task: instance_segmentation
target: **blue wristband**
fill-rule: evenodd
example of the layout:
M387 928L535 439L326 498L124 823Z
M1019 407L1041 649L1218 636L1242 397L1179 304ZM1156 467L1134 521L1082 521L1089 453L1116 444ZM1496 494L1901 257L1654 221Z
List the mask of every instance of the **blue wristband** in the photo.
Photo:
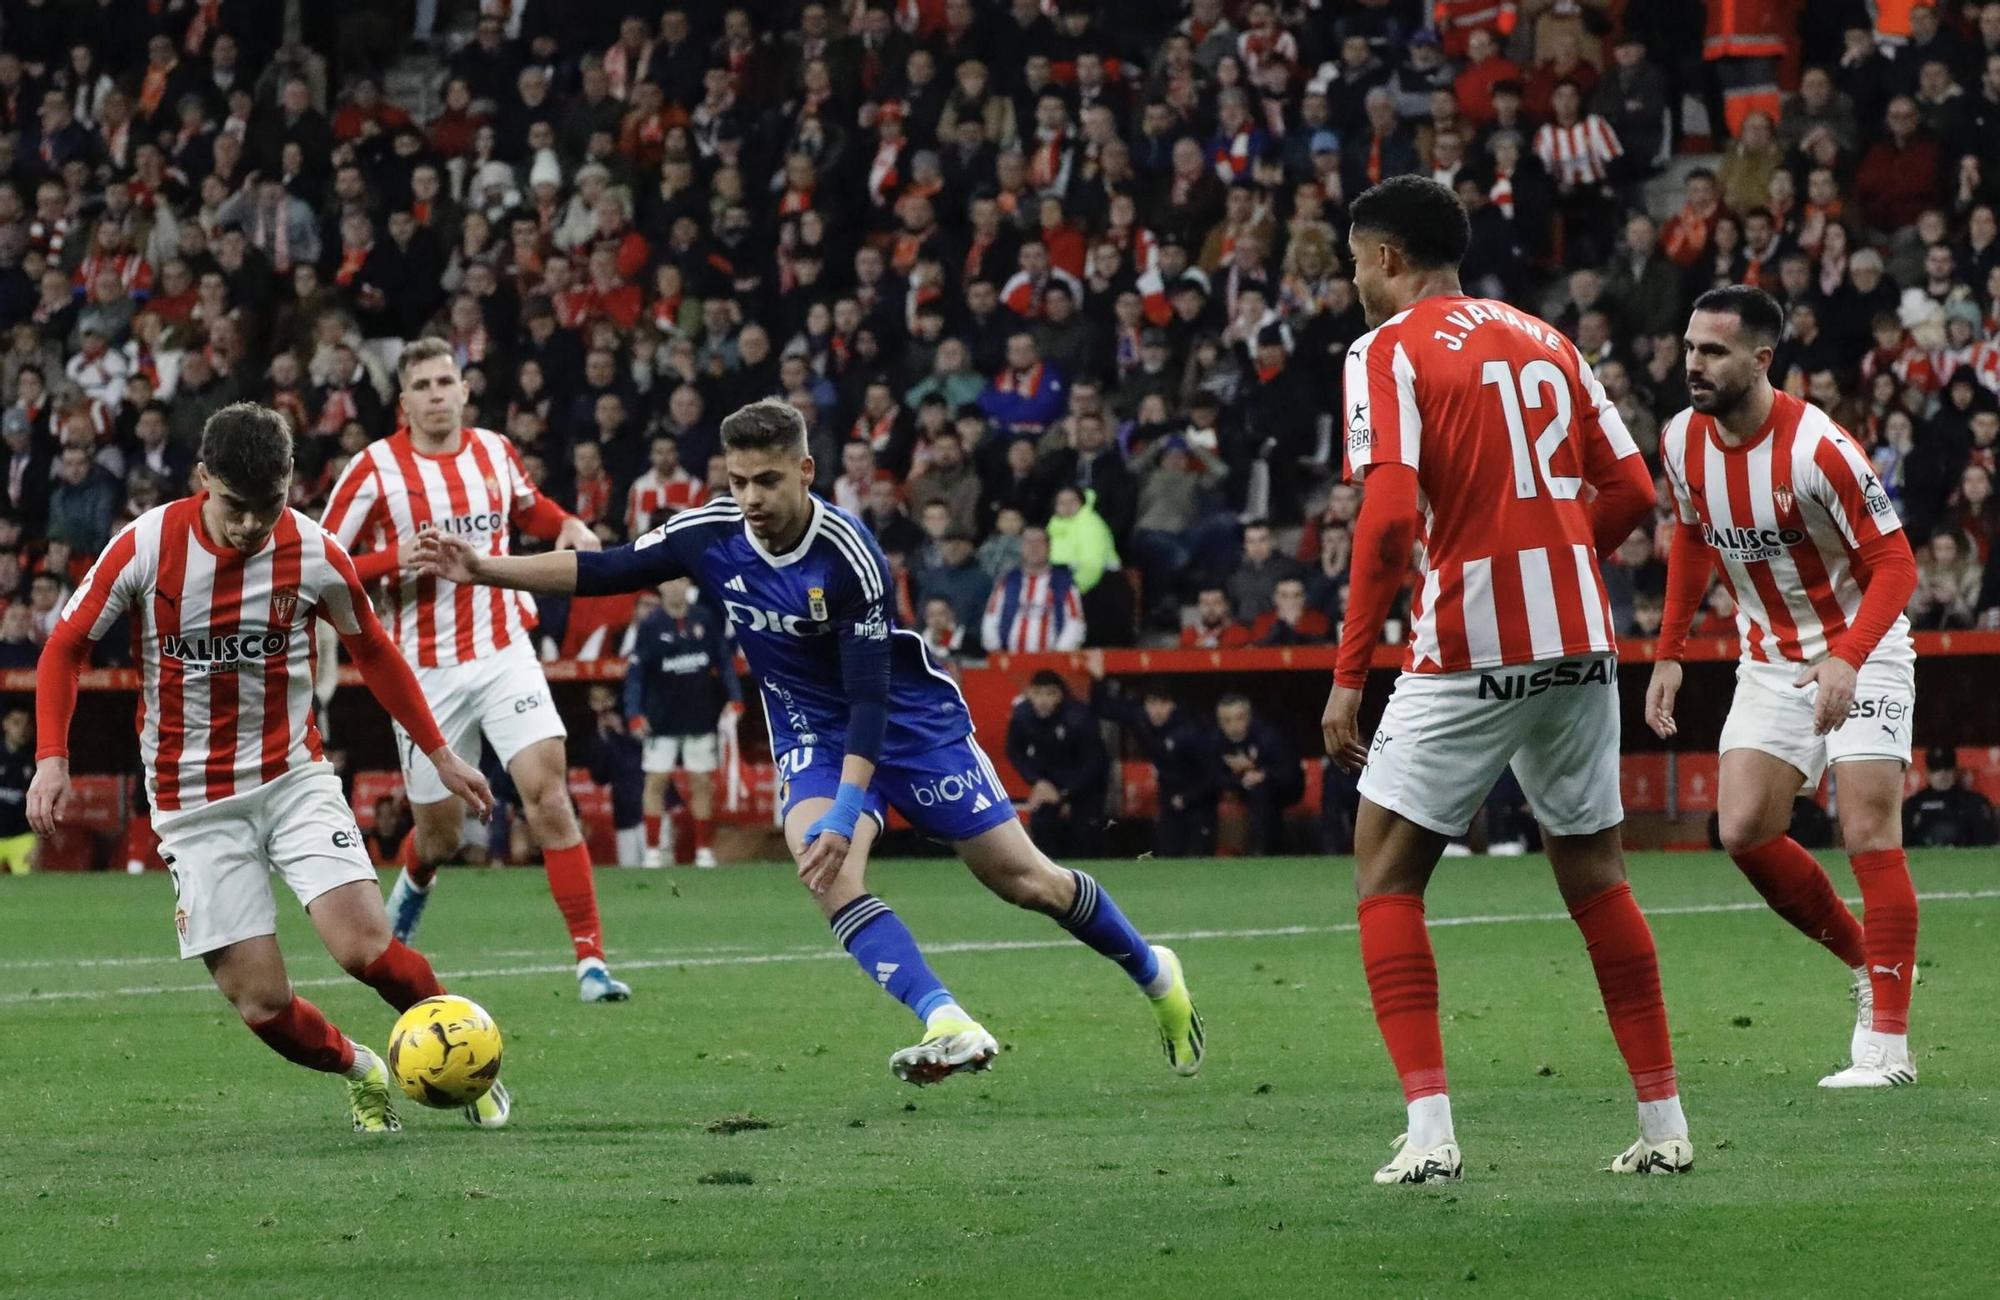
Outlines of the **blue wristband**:
M842 781L830 809L810 825L804 836L804 845L809 846L823 833L831 832L851 841L865 802L866 788Z

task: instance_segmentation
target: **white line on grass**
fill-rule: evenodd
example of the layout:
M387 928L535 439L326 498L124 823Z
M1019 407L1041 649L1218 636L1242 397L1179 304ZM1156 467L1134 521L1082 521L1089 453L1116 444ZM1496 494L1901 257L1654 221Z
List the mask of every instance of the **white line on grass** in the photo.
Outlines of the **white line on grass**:
M847 953L818 946L759 953L716 949L685 950L682 954L618 959L618 970L747 966L816 961L847 961ZM0 993L0 1005L212 992L211 982L131 986L110 989L52 990ZM1356 923L1228 929L1205 929L1155 933L1153 940L1179 942L1333 935L1356 932ZM1072 948L1077 940L1066 937L1053 939L956 941L922 945L928 954L985 953ZM1433 928L1569 921L1567 910L1509 914L1478 914L1428 918ZM573 973L573 962L477 969L448 969L437 972L443 980L490 979ZM1744 902L1659 906L1644 909L1648 917L1726 914L1765 911L1764 902ZM1928 903L2000 900L2000 889L1987 890L1923 892L1916 897ZM353 982L344 976L294 979L294 987L333 987Z

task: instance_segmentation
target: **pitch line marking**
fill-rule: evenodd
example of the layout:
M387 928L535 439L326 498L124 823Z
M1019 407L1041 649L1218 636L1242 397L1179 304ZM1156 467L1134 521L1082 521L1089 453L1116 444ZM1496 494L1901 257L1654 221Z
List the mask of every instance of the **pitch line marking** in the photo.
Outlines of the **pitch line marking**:
M688 950L685 956L662 956L618 961L619 970L748 966L814 961L850 962L847 953L816 946L761 953ZM0 1006L74 1000L97 1001L130 997L213 992L212 982L86 990L48 990L0 994ZM1179 942L1335 935L1358 932L1358 923L1228 929L1202 929L1155 933L1154 941ZM986 953L1074 948L1076 939L954 941L922 945L926 953ZM1509 914L1478 914L1428 918L1431 928L1571 921L1567 910ZM573 962L437 972L443 980L493 979L574 973ZM1762 900L1728 903L1663 906L1644 909L1647 917L1717 915L1768 910ZM2000 900L2000 889L1926 892L1916 895L1921 902L1939 903ZM337 987L354 983L348 976L293 979L295 988Z

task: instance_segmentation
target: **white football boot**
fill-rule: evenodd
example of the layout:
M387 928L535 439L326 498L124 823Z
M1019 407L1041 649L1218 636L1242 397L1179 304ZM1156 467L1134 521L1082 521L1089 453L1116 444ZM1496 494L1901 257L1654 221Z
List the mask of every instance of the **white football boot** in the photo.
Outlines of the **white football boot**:
M1375 1172L1372 1180L1379 1185L1415 1184L1443 1180L1457 1180L1462 1178L1462 1155L1455 1141L1448 1140L1423 1151L1410 1146L1407 1133L1398 1136L1391 1145L1397 1152L1390 1161Z

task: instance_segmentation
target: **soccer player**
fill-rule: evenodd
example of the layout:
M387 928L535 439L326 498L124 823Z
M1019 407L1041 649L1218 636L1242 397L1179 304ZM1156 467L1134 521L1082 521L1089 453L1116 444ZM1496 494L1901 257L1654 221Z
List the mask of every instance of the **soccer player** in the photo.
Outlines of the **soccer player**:
M1651 477L1615 409L1571 342L1548 324L1503 303L1464 295L1457 272L1468 242L1468 219L1451 192L1430 179L1404 176L1368 189L1350 208L1355 284L1372 330L1349 347L1344 376L1348 465L1367 485L1356 529L1349 609L1324 724L1328 753L1347 771L1361 770L1355 846L1361 950L1375 1015L1406 1096L1409 1128L1376 1183L1411 1183L1461 1176L1441 1045L1437 972L1425 925L1424 892L1447 841L1463 834L1500 774L1510 763L1540 824L1558 887L1587 944L1614 1037L1636 1088L1640 1137L1610 1164L1614 1173L1683 1172L1692 1166L1651 932L1627 885L1620 841L1619 718L1614 631L1599 566L1653 504ZM1357 717L1370 660L1389 607L1409 567L1413 539L1423 550L1403 670L1371 742L1362 742Z
M330 622L376 697L433 760L439 781L484 818L493 804L487 781L444 743L412 672L377 620L346 550L310 519L285 507L292 474L292 435L283 417L269 408L238 402L211 415L202 433L198 495L150 510L115 536L67 604L38 664L37 703L41 741L28 802L29 821L44 835L61 823L69 795L68 734L88 646L129 612L144 684L138 727L152 817L175 886L180 955L203 958L216 983L254 1033L287 1060L347 1079L354 1130L379 1133L399 1129L386 1066L374 1052L346 1036L292 989L277 941L272 872L293 890L334 960L399 1011L443 991L427 959L392 935L376 876L335 773L322 755L312 696L314 620ZM510 1100L497 1083L492 1097L466 1109L475 1125L505 1124Z
M1772 387L1768 370L1785 321L1777 302L1756 288L1737 286L1709 291L1696 300L1687 330L1685 368L1691 404L1663 429L1660 452L1677 510L1659 648L1644 707L1647 722L1663 739L1677 734L1672 710L1682 679L1681 653L1713 568L1735 601L1741 654L1734 697L1720 739L1718 818L1722 845L1774 911L1837 956L1851 972L1858 1007L1847 1068L1819 1080L1825 1088L1887 1088L1916 1081L1906 1033L1918 927L1918 905L1902 845L1901 793L1912 744L1915 654L1903 610L1918 582L1915 563L1895 511L1862 450L1822 411ZM1864 900L1865 926L1852 915L1813 856L1787 835L1795 796L1815 789L1829 763L1837 766L1841 835Z
M711 604L691 604L689 582L678 578L660 585L661 607L638 626L624 690L625 716L645 740L644 774L645 867L663 866L662 830L666 792L678 767L689 773L689 802L694 828L694 866L714 869L714 784L719 762L718 726L725 712L740 714L743 707L742 689L734 667L734 651L723 618Z
M991 1065L996 1040L964 1011L931 969L900 917L864 887L867 856L892 805L927 835L949 843L979 881L1008 902L1049 915L1081 941L1117 964L1150 999L1169 1062L1181 1075L1197 1072L1203 1052L1201 1027L1176 955L1147 943L1092 876L1051 863L1022 828L990 762L973 738L971 717L954 681L934 664L916 632L894 628L889 563L865 526L810 493L815 467L801 414L781 400L767 398L736 411L721 426L732 498L684 512L624 548L523 557L492 556L450 534L428 534L417 551L424 570L448 579L544 593L612 594L686 576L719 600L758 679L781 778L784 828L801 879L864 974L910 1008L926 1024L922 1041L890 1057L896 1076L920 1085Z
M357 453L335 485L322 525L346 547L365 539L373 549L353 561L364 583L386 578L392 625L445 735L459 755L476 764L483 734L514 781L543 859L552 894L571 937L582 1001L623 1002L631 993L607 968L589 851L576 818L567 785L566 732L528 636L536 613L531 601L466 588L413 571L413 550L418 534L433 529L466 539L495 555L508 553L511 526L560 546L595 551L600 545L590 528L535 489L507 438L462 424L468 394L447 342L425 338L406 347L398 362L404 428ZM416 825L402 852L402 868L388 902L397 938L412 938L430 897L438 869L459 850L464 821L462 805L438 778L427 755L399 728L397 750Z

